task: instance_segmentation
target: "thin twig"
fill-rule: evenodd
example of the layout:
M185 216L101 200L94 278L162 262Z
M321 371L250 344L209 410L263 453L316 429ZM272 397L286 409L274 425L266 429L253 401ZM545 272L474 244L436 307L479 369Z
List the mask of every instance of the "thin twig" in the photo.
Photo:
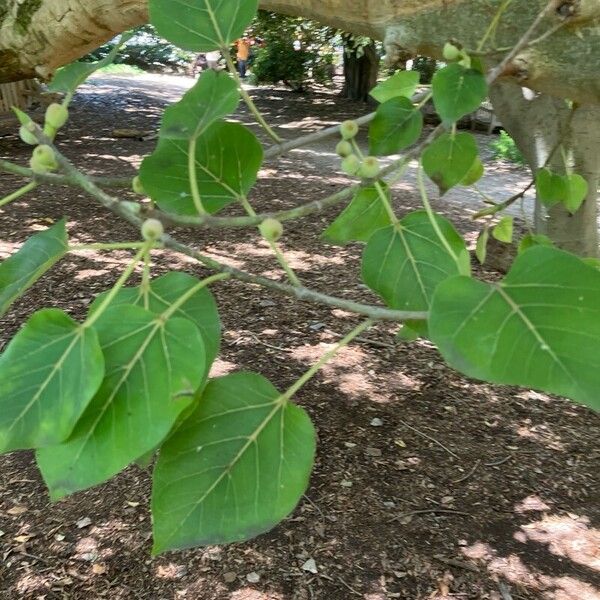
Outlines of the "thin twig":
M413 431L422 437L429 440L433 442L452 456L460 461L460 457L447 447L443 444L434 438L423 432L422 432L411 425L407 423L401 419L399 419L399 422L409 429Z
M544 9L538 15L527 31L523 35L519 41L497 66L492 69L488 74L487 79L488 84L495 82L505 71L507 67L522 50L527 47L538 27L547 16L558 7L560 0L550 0Z
M471 571L469 572L479 573L479 569L473 565L453 558L447 558L440 556L434 556L435 559L445 564L466 570Z
M338 576L339 581L351 592L356 595L362 598L363 598L363 595L355 589L348 584L341 576Z
M510 592L510 588L508 586L504 581L500 580L498 583L498 587L502 600L513 600L512 596Z
M402 513L392 518L389 522L393 522L398 520L404 518L412 516L428 514L453 514L455 515L473 517L470 513L465 512L451 509L433 508L431 509L424 509L418 510Z
M481 460L477 460L474 465L472 469L464 476L457 480L452 481L452 483L456 484L464 482L472 476L481 464Z
M504 464L510 460L513 456L511 453L510 455L498 461L486 463L485 462L483 466L488 467L496 467L501 465Z

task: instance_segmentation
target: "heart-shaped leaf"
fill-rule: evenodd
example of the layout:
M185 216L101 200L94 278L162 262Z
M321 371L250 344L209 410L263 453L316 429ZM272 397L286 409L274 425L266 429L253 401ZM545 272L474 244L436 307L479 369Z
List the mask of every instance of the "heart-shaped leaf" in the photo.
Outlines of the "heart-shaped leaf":
M488 87L484 75L475 69L466 68L458 64L452 64L437 72L434 76L432 82L433 100L437 111L444 122L453 122L459 120L460 118L477 110L488 94Z
M435 217L439 228L447 243L454 253L453 257L439 238L425 211L418 211L408 215L401 220L398 227L391 226L376 232L369 241L363 255L362 274L364 282L381 296L390 308L405 310L424 311L428 310L431 298L436 287L447 278L459 274L470 274L470 259L465 243L448 221L439 215Z
M240 124L224 122L215 122L195 142L195 166L200 198L204 209L210 213L214 213L248 193L254 184L263 158L262 147L252 132ZM192 197L189 168L190 144L187 140L161 139L154 153L143 161L140 172L141 181L146 191L161 208L167 212L182 215L197 215L198 211Z
M324 239L331 243L343 245L353 241L360 241L367 242L376 230L390 225L390 218L377 189L369 186L358 191L350 204L327 229L323 235ZM382 183L385 192L389 199L389 188Z
M92 328L83 327L61 311L54 309L45 309L34 314L12 340L0 358L0 452L22 449L38 448L62 442L69 436L100 385L104 374L104 361L96 333Z
M478 151L476 142L473 136L467 133L459 133L455 135L448 133L441 136L432 143L424 152L422 156L423 167L428 176L437 184L442 195L451 188L465 180L471 172L478 157Z
M490 284L463 277L454 277L442 283L435 292L429 319L430 335L449 364L468 376L498 384L519 385L565 396L600 411L600 273L577 257L554 248L537 246L519 255L505 279L498 284Z
M495 239L501 242L509 244L512 243L513 238L514 222L514 218L510 216L504 216L492 230L492 234Z
M371 155L386 155L395 154L416 142L421 134L423 126L423 117L421 111L414 106L411 101L404 97L395 97L380 105L376 111L376 115L370 126L369 133Z
M314 459L316 441L314 427L305 411L284 399L268 380L254 373L237 373L209 382L195 411L174 433L162 447L154 473L152 503L155 555L168 550L246 540L269 530L292 511L306 489Z
M571 214L575 214L581 207L588 193L589 187L587 182L580 174L571 174L564 177L565 184L566 196L563 202L566 208Z
M541 202L547 206L551 206L560 202L564 201L567 195L565 180L562 176L554 173L546 168L541 168L536 175L536 187L537 197Z

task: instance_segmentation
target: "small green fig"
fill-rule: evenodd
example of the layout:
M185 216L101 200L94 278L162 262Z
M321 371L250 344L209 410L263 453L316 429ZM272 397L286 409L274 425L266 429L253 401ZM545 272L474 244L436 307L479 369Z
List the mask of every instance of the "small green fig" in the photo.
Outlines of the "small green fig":
M164 233L164 227L161 221L152 218L144 221L141 228L142 237L147 241L155 241L162 237Z
M283 226L281 222L275 219L271 218L267 218L261 223L259 227L261 234L266 241L272 242L276 242L282 237L283 233Z
M358 175L362 178L369 179L378 177L381 171L379 161L376 157L368 156L363 161L358 171Z
M47 108L45 115L45 122L52 127L57 130L63 127L66 123L69 117L69 112L66 106L56 103L51 103Z
M344 158L350 156L353 152L352 144L347 141L343 140L338 143L336 147L336 152L340 157Z
M30 165L34 173L42 174L56 169L58 165L53 149L49 146L45 145L38 145L33 151L30 161Z
M345 158L344 158L341 164L342 170L347 174L351 176L356 175L359 170L361 166L361 160L355 155L353 154Z
M352 120L347 120L342 123L340 127L340 131L342 136L344 140L350 140L354 138L358 134L359 128L358 124Z

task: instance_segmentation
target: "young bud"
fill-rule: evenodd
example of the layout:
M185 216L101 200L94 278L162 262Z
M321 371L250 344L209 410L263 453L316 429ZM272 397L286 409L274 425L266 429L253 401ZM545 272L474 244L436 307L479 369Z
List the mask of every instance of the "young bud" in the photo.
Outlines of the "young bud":
M266 241L272 242L276 242L282 237L283 233L283 227L282 223L277 220L272 218L268 218L261 223L259 227L261 234Z
M147 241L155 241L159 239L164 233L164 227L161 221L154 219L147 219L142 225L141 229L142 237Z
M141 195L145 196L147 194L146 193L142 184L139 176L135 176L132 181L132 188L135 193Z
M353 149L351 144L347 141L340 141L336 147L336 152L340 157L344 158L349 156L353 153Z
M38 143L37 139L27 126L22 125L19 130L19 135L21 140L25 143L31 145L37 145Z
M45 122L53 128L57 130L63 127L66 123L68 119L69 115L68 109L64 106L60 104L56 103L51 103L47 108L45 116Z
M359 168L358 175L362 178L366 179L377 178L380 173L380 167L378 159L376 157L368 156L363 161Z
M443 52L443 56L444 60L451 62L459 59L462 55L460 49L450 42L448 42L444 45Z
M361 160L355 155L353 154L345 158L344 158L341 164L342 170L347 174L351 176L356 175L358 171L361 166Z
M340 132L344 140L350 140L354 138L358 133L359 129L358 125L355 121L351 120L347 120L341 124Z
M41 145L34 148L30 161L30 165L34 173L42 174L54 170L58 167L54 152L51 147L45 145Z

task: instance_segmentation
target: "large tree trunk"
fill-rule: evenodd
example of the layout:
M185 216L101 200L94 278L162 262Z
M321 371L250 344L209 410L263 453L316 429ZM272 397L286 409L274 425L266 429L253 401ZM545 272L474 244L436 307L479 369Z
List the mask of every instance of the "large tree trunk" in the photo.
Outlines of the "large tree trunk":
M600 106L587 105L570 107L565 101L543 94L535 95L515 84L504 83L492 87L491 95L495 110L506 129L514 138L534 173L546 164L554 172L565 173L565 155L571 168L586 179L589 188L588 195L582 207L575 215L571 215L562 205L557 205L548 210L539 202L536 203L535 225L537 232L547 234L560 247L583 256L597 256L599 247L598 228L598 189L600 182Z
M349 99L362 102L368 102L370 91L376 86L378 76L380 59L376 50L375 43L360 48L346 47L344 54L344 76L345 82L342 95Z
M23 79L35 76L48 77L54 69L83 55L117 33L147 20L146 0L0 0L0 82ZM259 3L262 8L308 17L350 31L385 40L388 52L392 58L398 51L440 57L442 47L448 39L458 39L466 48L476 48L501 4L501 0L264 0ZM559 23L565 13L573 10L569 25L549 36L516 57L506 74L533 89L583 102L600 102L600 2L596 0L564 0L540 28L540 34ZM512 0L493 34L497 47L512 46L549 0Z

